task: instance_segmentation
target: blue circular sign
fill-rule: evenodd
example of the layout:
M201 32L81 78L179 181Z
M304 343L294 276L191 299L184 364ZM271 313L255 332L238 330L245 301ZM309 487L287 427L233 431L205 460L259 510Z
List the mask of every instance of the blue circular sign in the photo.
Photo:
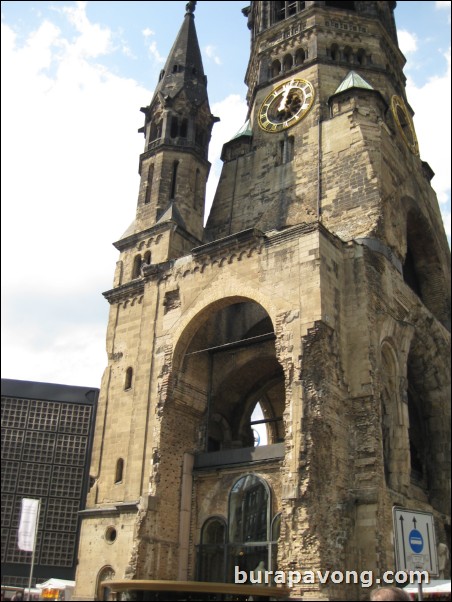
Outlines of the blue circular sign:
M409 544L414 553L418 554L422 552L424 547L424 541L421 533L417 530L412 530L409 535Z

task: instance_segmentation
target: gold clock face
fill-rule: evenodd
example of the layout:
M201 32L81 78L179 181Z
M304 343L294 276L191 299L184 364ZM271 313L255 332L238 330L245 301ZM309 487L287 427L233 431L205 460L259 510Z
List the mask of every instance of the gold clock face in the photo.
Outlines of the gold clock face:
M315 94L312 84L306 80L300 79L293 79L276 87L267 97L262 104L259 110L258 119L259 126L264 130L268 132L276 133L291 127L304 118L311 108L314 102Z
M411 116L402 98L398 96L394 95L391 101L391 108L395 121L404 141L412 153L419 156L419 149L418 142Z

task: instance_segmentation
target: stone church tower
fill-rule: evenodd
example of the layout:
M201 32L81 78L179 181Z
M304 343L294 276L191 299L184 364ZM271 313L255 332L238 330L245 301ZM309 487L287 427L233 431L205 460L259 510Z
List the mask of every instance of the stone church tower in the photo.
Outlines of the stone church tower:
M191 2L149 106L143 109L145 146L140 159L141 180L135 221L116 245L120 254L112 290L104 294L111 306L107 337L108 365L102 381L91 470L92 484L83 516L76 593L77 599L94 599L104 579L159 579L233 581L235 565L248 572L262 562L267 570L373 570L376 576L394 568L392 506L434 513L436 543L449 545L450 403L450 254L428 164L421 160L403 74L405 60L398 47L394 13L396 2L254 2L245 10L252 41L247 74L249 115L242 129L223 147L223 171L208 220L204 227L204 196L209 169L208 146L215 118L211 113ZM358 600L369 593L358 585L312 584L293 587L292 598ZM262 445L254 445L259 431Z

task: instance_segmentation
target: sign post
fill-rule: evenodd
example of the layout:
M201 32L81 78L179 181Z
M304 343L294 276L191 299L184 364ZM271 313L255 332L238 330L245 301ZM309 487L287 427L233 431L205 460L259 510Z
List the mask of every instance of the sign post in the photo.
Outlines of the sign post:
M393 507L395 557L397 570L406 572L419 571L426 571L432 576L438 576L438 563L433 514L427 512L408 510L401 508ZM422 581L420 577L418 584L419 600L423 600L422 589Z

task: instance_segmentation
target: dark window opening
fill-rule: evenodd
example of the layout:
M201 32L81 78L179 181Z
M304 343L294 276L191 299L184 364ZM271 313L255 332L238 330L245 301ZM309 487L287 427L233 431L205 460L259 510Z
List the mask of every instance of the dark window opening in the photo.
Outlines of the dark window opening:
M284 71L288 71L292 69L293 65L293 57L289 54L284 57L283 65L283 69Z
M144 260L144 264L147 265L151 265L151 252L149 251L145 253Z
M186 138L187 137L188 129L188 121L187 119L183 119L181 125L179 134L182 138Z
M171 121L171 125L170 134L171 138L176 138L179 134L179 122L177 117L176 116L172 116Z
M129 367L126 372L124 390L129 390L132 388L133 380L133 369L130 367Z
M421 411L420 405L422 401L413 389L409 385L408 395L409 431L410 461L411 463L411 479L419 485L425 488L427 487L426 460L427 456L427 440L424 423ZM409 373L409 380L411 380L411 376Z
M177 177L179 164L178 160L173 163L173 169L171 185L170 199L173 200L175 199L177 186Z
M279 60L275 60L272 64L271 69L271 77L277 77L281 72L281 64Z
M305 8L305 2L291 1L278 1L273 3L273 23L277 23L286 19L296 14Z
M149 167L147 180L146 187L145 203L146 205L150 203L151 199L152 188L154 171L154 166L152 163Z
M141 271L142 259L141 255L139 255L135 257L133 266L132 275L132 279L136 279L137 278L141 275Z
M357 62L358 64L363 65L366 63L366 57L365 52L363 49L359 49L356 56Z
M403 269L403 275L405 283L421 298L422 294L421 287L418 275L416 270L414 257L412 252L410 248L408 248Z
M115 484L121 483L123 479L124 461L121 457L117 461L116 465L115 478Z
M349 63L353 63L353 52L351 48L350 47L346 47L344 50L344 59Z
M304 50L305 49L298 49L295 56L295 65L300 66L298 65L302 65L305 62L306 58L306 54Z
M339 47L336 45L332 45L330 51L331 58L334 62L335 61L339 60L340 56L340 54Z

